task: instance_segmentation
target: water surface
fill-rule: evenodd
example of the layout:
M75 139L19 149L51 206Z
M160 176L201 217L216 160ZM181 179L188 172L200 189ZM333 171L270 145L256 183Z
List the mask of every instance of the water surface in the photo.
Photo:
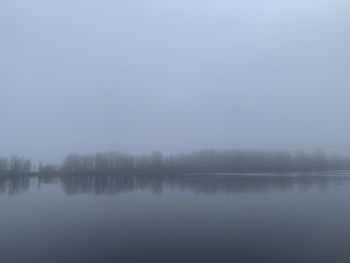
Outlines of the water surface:
M24 177L16 176L0 179L0 262L186 262L350 262L350 252L348 246L350 242L350 183L347 173L327 173L307 175L296 174L282 175L237 174L162 176L64 176Z

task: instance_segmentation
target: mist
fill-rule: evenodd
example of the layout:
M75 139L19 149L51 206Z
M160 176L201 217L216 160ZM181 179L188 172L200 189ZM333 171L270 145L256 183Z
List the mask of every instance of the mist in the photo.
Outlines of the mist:
M299 263L349 262L350 224L350 139L350 102L350 1L342 0L95 0L0 0L0 263L94 262L201 262Z
M347 139L350 129L347 119L350 108L348 101L350 78L348 72L350 60L349 46L350 34L349 3L342 0L321 0L251 1L235 0L202 1L196 0L165 1L155 0L146 1L10 0L2 0L0 4L0 120L0 155L20 154L38 161L57 162L71 152L85 153L114 150L134 154L141 154L159 150L167 154L205 149L244 149L325 151L349 154L350 143Z

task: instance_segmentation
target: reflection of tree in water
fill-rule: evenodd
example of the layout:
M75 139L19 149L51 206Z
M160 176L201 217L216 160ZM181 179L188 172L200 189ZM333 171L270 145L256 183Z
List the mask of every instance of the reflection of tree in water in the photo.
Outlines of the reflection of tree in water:
M59 182L59 178L58 176L46 175L41 175L36 177L37 179L37 184L38 188L42 188L40 187L51 184L58 184Z
M327 190L330 185L337 184L341 184L345 178L341 177L323 176L285 176L281 175L269 176L264 176L260 175L256 176L243 176L223 176L219 177L211 176L203 176L199 178L199 176L188 176L190 177L183 176L179 181L176 177L170 185L171 188L185 190L197 193L209 194L222 193L226 193L230 194L235 193L251 193L258 192L281 191L289 191L295 189L300 189L304 191L307 191L313 188L324 190Z
M68 194L87 193L96 194L94 195L107 194L112 195L127 192L146 189L154 192L155 193L160 193L163 189L164 178L160 176L144 176L140 175L136 176L130 175L121 176L105 175L99 176L60 176L60 182L64 190Z
M28 191L33 180L31 177L27 176L9 176L7 177L1 177L0 180L0 194L3 194L14 195L22 193Z
M135 176L128 175L124 176L64 176L60 177L60 183L67 194L88 193L97 195L104 194L112 195L126 192L142 190L149 190L155 193L161 193L167 190L172 190L189 191L195 193L209 194L222 193L247 193L277 191L286 191L295 189L307 191L313 188L321 190L327 190L329 186L342 184L346 178L338 176L281 176L283 175L267 176L260 175L254 176L247 176L243 175L239 176L205 176L201 175L171 176Z
M33 177L27 176L16 176L0 177L0 193L4 194L15 195L29 190L31 186L35 183L40 187L50 184L57 184L61 185L64 191L69 195L78 194L113 195L135 191L151 191L156 194L160 194L164 191L188 191L193 193L208 194L225 193L229 194L240 193L248 193L276 191L285 191L296 190L307 191L311 189L326 190L333 185L342 185L347 178L347 176L305 175L297 175L293 176L285 175L191 175L174 176L154 175L147 174L145 175L130 175L119 175L115 176L111 175L54 175Z

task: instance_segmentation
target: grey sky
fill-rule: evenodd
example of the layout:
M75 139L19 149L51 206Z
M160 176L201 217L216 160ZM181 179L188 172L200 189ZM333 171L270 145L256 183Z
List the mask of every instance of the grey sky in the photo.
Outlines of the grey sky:
M254 148L295 150L300 149L310 150L321 149L333 152L350 153L350 124L348 120L350 91L350 4L345 0L250 0L175 0L128 0L122 1L90 0L1 0L0 5L0 155L19 153L37 160L54 161L71 152L90 152L112 150L141 153L159 149L165 152L190 151L205 148Z

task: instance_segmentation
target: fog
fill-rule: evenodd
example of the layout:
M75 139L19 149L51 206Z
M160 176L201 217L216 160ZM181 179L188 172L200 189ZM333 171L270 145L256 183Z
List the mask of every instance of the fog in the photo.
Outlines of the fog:
M0 155L20 154L38 160L53 162L60 160L69 152L85 153L114 150L136 154L159 150L168 153L185 152L202 149L229 149L304 150L308 151L321 150L348 154L350 143L347 139L350 129L348 118L350 110L349 98L350 28L350 4L344 0L292 0L278 1L210 0L148 0L111 1L103 0L1 0L0 5L0 146Z

